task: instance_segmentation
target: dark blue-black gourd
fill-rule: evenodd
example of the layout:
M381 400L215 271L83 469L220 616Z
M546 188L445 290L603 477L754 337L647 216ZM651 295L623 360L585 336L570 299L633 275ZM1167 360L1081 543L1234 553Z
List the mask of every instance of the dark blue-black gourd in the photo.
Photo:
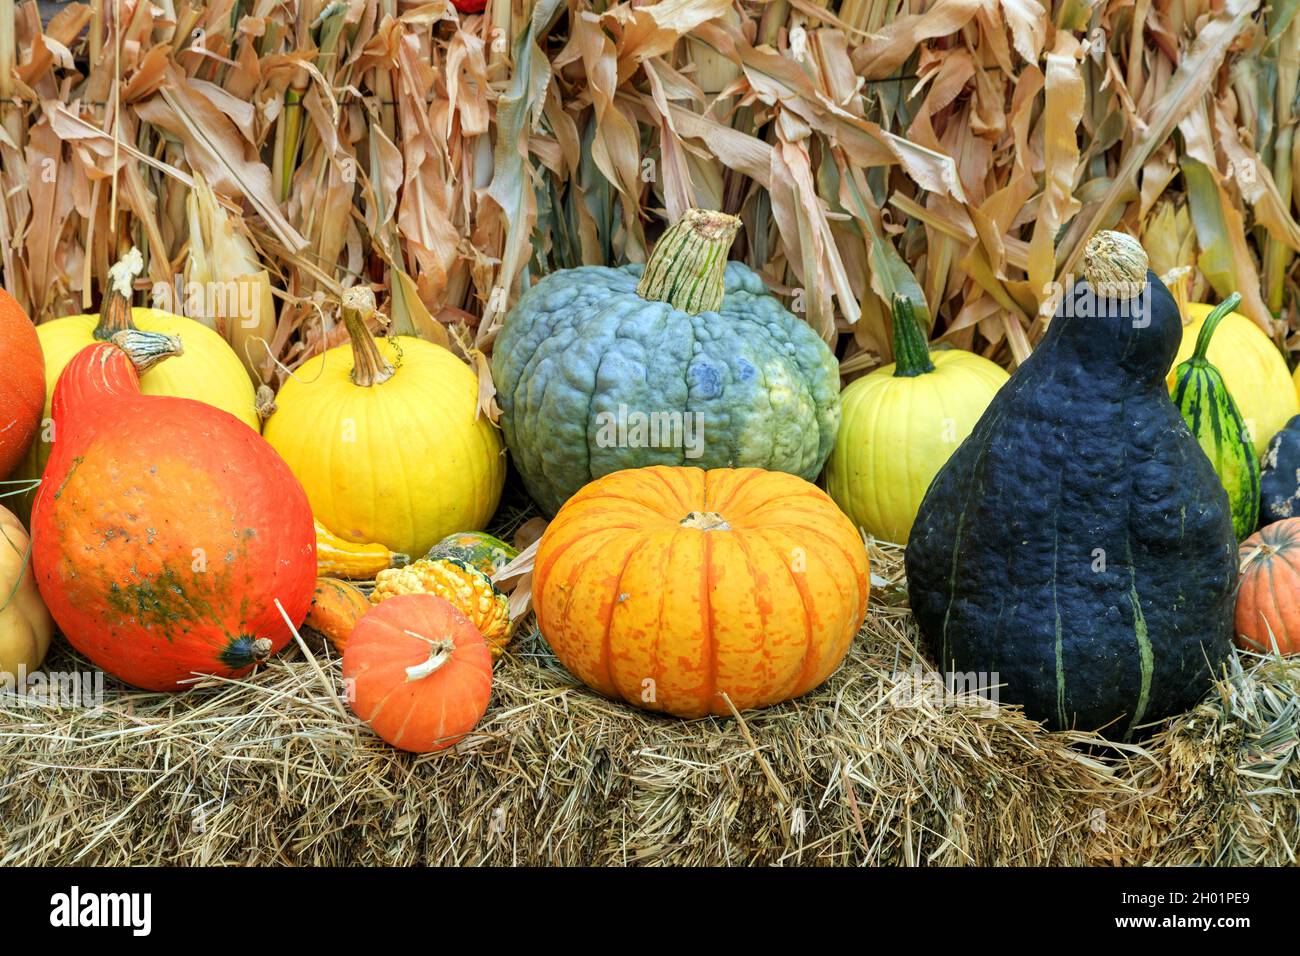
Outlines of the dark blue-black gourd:
M1169 397L1165 380L1182 334L1177 306L1134 239L1117 233L1099 233L1085 249L1084 279L1072 285L1037 349L996 396L970 435L936 477L923 500L906 552L908 588L913 611L942 671L978 672L1001 683L999 698L1054 728L1101 730L1110 738L1132 738L1139 727L1188 709L1200 699L1231 645L1236 549L1228 498L1216 473Z
M1292 417L1281 430L1271 439L1262 459L1260 526L1300 515L1300 415Z

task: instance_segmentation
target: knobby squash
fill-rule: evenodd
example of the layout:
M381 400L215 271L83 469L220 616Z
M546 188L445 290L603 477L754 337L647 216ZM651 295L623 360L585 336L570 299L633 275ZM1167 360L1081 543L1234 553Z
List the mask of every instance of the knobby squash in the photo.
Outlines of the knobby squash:
M484 526L495 510L504 483L505 465L499 432L478 410L478 381L473 371L446 349L410 335L375 340L365 323L376 313L374 293L364 285L345 291L342 314L352 341L307 360L279 390L276 409L265 424L265 435L303 483L319 521L350 542L374 542L394 552L420 556L449 532Z
M823 491L796 476L757 469L702 469L658 466L617 472L594 481L567 502L542 535L533 572L533 602L540 630L562 663L579 679L600 693L652 710L690 718L770 705L801 695L819 685L838 667L864 619L869 595L869 562L860 534Z
M1267 525L1241 544L1239 551L1241 577L1235 612L1235 629L1239 646L1256 653L1300 654L1300 518L1287 518Z
M381 571L376 577L376 585L369 598L374 604L402 594L429 593L444 598L465 615L481 633L494 659L502 654L511 637L511 624L508 597L494 586L489 576L465 561L449 559L420 559L406 567Z
M1151 271L1141 245L1126 235L1102 232L1085 246L1084 276L1066 294L1043 339L990 404L969 438L939 472L924 498L905 553L910 605L942 671L976 673L987 686L1002 684L1001 701L1023 705L1027 715L1058 728L1100 729L1119 738L1194 704L1210 686L1212 672L1230 651L1237 549L1226 492L1169 396L1165 377L1181 333L1175 300Z
M56 388L52 410L57 438L33 512L33 568L40 592L56 622L71 644L105 670L134 685L151 690L177 690L195 674L240 676L291 640L290 627L302 624L312 597L316 564L312 518L305 494L285 464L255 430L215 407L188 399L140 394L139 374L182 349L176 336L124 329L107 342L86 347L67 364Z
M816 479L832 447L840 418L838 363L825 343L769 293L760 277L741 264L725 260L740 220L720 213L692 209L659 240L646 266L582 267L546 275L519 299L494 345L492 370L506 441L529 494L549 516L589 480L618 470L649 465L692 465L705 468L755 466Z
M1281 352L1255 322L1240 313L1231 312L1222 319L1206 352L1206 358L1219 371L1249 430L1256 454L1262 456L1271 437L1293 416L1300 412L1300 401ZM1187 306L1187 324L1182 327L1181 341L1167 378L1171 389L1175 386L1175 368L1193 355L1205 320L1215 308L1209 304L1192 303Z
M410 752L428 753L452 746L480 722L490 701L492 674L491 658L481 635L461 613L441 598L426 593L397 596L373 607L356 625L343 653L342 674L350 684L349 705L388 744Z
M1206 358L1207 351L1219 323L1240 301L1240 295L1234 292L1226 301L1212 311L1202 324L1195 350L1191 358L1177 366L1172 397L1187 425L1214 467L1228 494L1234 529L1238 540L1245 540L1258 524L1260 505L1260 463L1248 430L1220 373Z
M1271 440L1261 462L1261 497L1260 524L1265 525L1291 517L1300 517L1300 415L1292 418Z
M366 596L362 591L346 581L329 577L318 577L311 603L304 624L326 637L338 651L342 652L355 625L371 606Z
M0 370L4 371L0 379L0 480L6 479L20 464L38 433L45 396L44 364L40 341L35 328L16 300L0 288Z
M260 430L254 388L239 358L219 334L197 321L152 308L130 308L131 284L143 268L143 257L133 247L114 268L125 293L120 295L108 290L99 315L79 315L55 319L37 326L45 364L45 390L44 417L49 420L55 386L65 366L87 345L110 340L117 331L135 329L183 337L185 352L147 371L140 380L141 393L194 399L224 410L256 431ZM16 478L40 479L57 435L44 434L34 442ZM29 509L34 493L19 505Z
M0 507L0 690L19 686L29 674L39 668L50 646L54 623L39 594L34 577L29 568L31 547L29 536L16 516L4 507Z
M1008 376L1003 369L983 357L957 349L930 350L908 299L898 295L893 302L894 362L852 382L842 393L843 418L826 470L826 490L849 518L874 537L905 544L927 486L939 469L967 435Z
M520 554L512 545L484 532L458 532L446 537L432 547L425 557L431 560L451 559L465 562L490 577Z
M408 555L391 551L382 544L372 543L357 543L346 540L332 532L317 519L314 523L317 546L318 574L323 577L334 576L352 580L369 580L385 569L404 566L411 561Z

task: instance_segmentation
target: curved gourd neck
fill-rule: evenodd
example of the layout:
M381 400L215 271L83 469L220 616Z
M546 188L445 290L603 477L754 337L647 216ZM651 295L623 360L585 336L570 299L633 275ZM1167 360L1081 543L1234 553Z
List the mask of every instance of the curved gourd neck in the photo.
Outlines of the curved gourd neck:
M96 327L92 334L97 341L109 342L118 332L135 330L132 315L131 299L134 281L143 271L143 257L137 248L133 247L109 269L108 284Z
M96 412L109 399L140 396L140 376L168 357L184 354L180 337L131 329L116 332L110 341L85 346L75 355L59 376L52 400L52 416L56 424L67 415L85 410Z
M367 320L373 316L376 310L376 303L373 291L366 285L349 288L342 295L342 316L350 338L354 360L351 380L359 387L369 387L378 385L393 377L396 371L383 355L367 325Z
M637 287L637 294L646 300L667 302L677 309L692 314L718 310L724 298L727 254L740 226L739 218L715 211L690 209L663 234L652 253Z
M1223 319L1234 310L1241 301L1241 295L1234 291L1230 296L1211 311L1202 324L1191 361L1200 364L1206 363L1208 350L1213 334Z
M917 322L911 301L903 295L895 295L892 305L895 362L894 377L914 377L934 371L935 367L931 358L927 339Z

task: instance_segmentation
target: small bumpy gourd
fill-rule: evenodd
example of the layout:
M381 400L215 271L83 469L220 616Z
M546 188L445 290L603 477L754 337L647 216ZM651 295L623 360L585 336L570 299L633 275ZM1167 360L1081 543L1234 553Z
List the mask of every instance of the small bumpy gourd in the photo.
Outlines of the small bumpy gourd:
M482 634L494 659L502 654L510 638L511 623L508 597L495 587L487 574L460 559L419 559L408 566L381 571L376 577L376 585L370 596L370 601L375 604L402 594L434 594L448 601L469 619Z
M906 551L910 604L942 670L982 674L986 683L1001 683L1000 699L1057 728L1077 727L1127 738L1144 724L1189 708L1202 696L1231 644L1236 549L1227 496L1213 469L1169 397L1165 377L1181 334L1177 306L1135 241L1118 233L1100 233L1086 247L1085 278L1069 290L1040 345L993 400L968 439L941 470L924 499Z
M1290 419L1283 428L1271 439L1261 463L1261 499L1260 524L1265 525L1293 517L1300 517L1300 414Z
M494 346L492 371L508 447L530 495L548 515L592 479L621 469L654 465L686 465L707 468L749 466L788 472L815 481L832 447L840 418L838 363L825 343L769 293L760 277L741 264L725 260L740 220L717 212L691 210L662 236L646 266L576 268L545 276L523 296L511 312Z

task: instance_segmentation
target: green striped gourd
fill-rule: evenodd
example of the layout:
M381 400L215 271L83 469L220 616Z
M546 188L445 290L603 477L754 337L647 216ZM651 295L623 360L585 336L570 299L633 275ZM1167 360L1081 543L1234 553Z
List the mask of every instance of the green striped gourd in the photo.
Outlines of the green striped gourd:
M1248 430L1219 370L1205 358L1212 336L1219 323L1240 302L1241 296L1236 292L1212 311L1203 324L1192 357L1178 366L1171 395L1184 420L1213 465L1229 496L1234 530L1238 540L1244 540L1255 530L1260 510L1260 465Z

